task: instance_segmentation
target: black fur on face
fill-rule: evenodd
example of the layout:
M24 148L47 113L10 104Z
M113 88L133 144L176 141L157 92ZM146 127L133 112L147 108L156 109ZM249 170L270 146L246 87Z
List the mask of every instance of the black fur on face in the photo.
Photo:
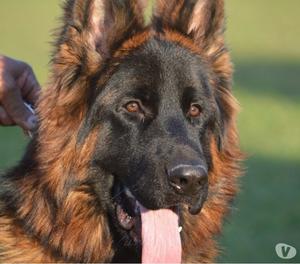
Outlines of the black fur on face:
M218 107L208 80L209 71L204 61L198 56L177 44L162 40L153 37L138 49L133 51L122 60L113 74L103 87L98 87L99 93L95 97L82 133L92 127L99 125L99 143L96 147L93 159L93 166L96 171L100 168L105 171L106 176L95 173L94 177L99 177L99 181L104 182L113 179L113 185L120 184L128 188L138 201L149 209L168 208L182 204L192 207L207 195L208 185L197 193L192 195L184 195L176 193L168 181L168 168L176 163L191 164L201 164L208 172L211 167L210 147L209 140L218 124ZM199 116L194 117L189 115L190 105L195 105L200 112Z

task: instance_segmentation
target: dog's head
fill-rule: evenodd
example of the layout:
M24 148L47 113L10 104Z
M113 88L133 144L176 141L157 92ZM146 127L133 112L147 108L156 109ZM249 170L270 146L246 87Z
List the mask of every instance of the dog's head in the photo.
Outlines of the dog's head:
M157 5L151 25L146 27L143 19L144 1L136 1L72 0L66 4L65 24L57 43L57 48L53 60L54 69L53 76L54 91L49 89L40 106L42 117L41 136L46 135L57 139L61 146L52 148L54 152L60 149L66 150L66 146L72 144L74 152L69 147L68 154L75 158L74 167L70 167L69 178L64 180L69 184L62 184L61 189L72 188L80 183L91 184L103 211L107 212L113 224L111 228L135 243L139 240L138 235L132 231L137 223L138 206L151 210L164 209L172 210L182 216L180 221L184 222L185 210L192 214L198 214L207 198L226 201L233 193L233 184L229 185L224 196L220 195L220 186L227 181L225 173L236 174L231 163L236 159L235 103L230 91L232 69L228 53L224 45L224 8L223 0L157 1ZM49 123L52 130L49 134Z

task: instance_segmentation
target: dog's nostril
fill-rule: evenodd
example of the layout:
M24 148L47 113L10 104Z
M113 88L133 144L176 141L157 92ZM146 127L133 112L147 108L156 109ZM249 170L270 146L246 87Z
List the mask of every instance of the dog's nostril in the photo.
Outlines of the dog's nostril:
M188 184L188 180L186 178L182 177L180 177L179 183L181 183L179 184L183 186Z
M168 171L169 180L170 184L174 189L182 194L188 195L192 195L194 194L202 189L202 187L206 185L208 179L206 170L201 166L183 165L177 165L177 166Z
M208 179L206 175L205 175L199 179L197 183L199 184L197 185L204 186L206 184Z

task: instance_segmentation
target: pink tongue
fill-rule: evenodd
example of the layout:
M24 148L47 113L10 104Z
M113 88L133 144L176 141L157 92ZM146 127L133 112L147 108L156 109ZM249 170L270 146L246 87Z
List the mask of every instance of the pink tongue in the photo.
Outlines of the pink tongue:
M181 263L181 241L179 232L178 219L178 215L171 210L167 209L153 210L149 210L140 205L139 205L141 213L142 227L142 263Z

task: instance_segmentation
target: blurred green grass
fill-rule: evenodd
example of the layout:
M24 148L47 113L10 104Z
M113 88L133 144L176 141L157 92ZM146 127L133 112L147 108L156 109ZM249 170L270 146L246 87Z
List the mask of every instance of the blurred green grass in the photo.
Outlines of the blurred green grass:
M236 71L235 76L234 92L241 104L239 123L242 147L249 157L246 163L247 172L241 183L241 192L234 205L234 209L226 224L220 243L224 250L218 261L227 262L284 262L276 256L274 248L277 243L284 242L292 245L298 249L298 255L291 261L300 263L300 191L300 121L300 92L298 79L300 75L300 4L299 0L282 1L278 0L253 0L249 1L227 0L227 39L234 59ZM51 36L50 32L57 24L57 18L60 13L59 0L44 1L36 0L1 0L0 5L0 53L27 61L32 65L41 83L44 84L47 78ZM0 171L16 163L20 158L26 144L26 139L18 128L0 128Z

